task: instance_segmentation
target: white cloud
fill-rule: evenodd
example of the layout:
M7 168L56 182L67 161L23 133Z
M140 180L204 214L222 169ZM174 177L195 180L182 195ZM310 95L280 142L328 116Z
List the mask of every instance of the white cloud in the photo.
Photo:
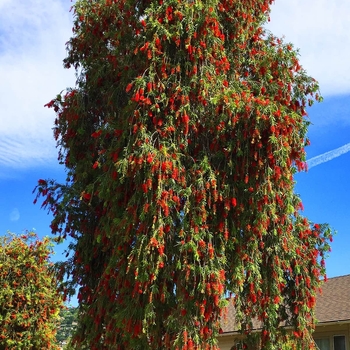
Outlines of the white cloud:
M13 221L18 221L20 218L20 213L18 209L16 208L15 208L11 211L10 216L10 220Z
M346 153L350 152L350 143L348 143L338 148L322 154L318 156L312 158L307 161L308 169L312 169L311 168L329 161L342 155Z
M285 36L285 40L294 44L294 47L300 49L300 59L303 66L309 74L319 81L322 94L327 95L345 94L350 92L350 70L348 66L350 54L350 37L348 34L348 28L350 21L350 0L344 0L328 1L324 0L278 0L272 5L271 20L268 26L272 33L280 37Z
M66 54L65 49L65 43L71 35L72 19L69 10L71 5L70 1L50 0L28 0L24 2L0 0L0 100L0 131L2 136L0 142L0 165L15 168L33 166L39 162L55 160L57 152L52 132L53 121L55 117L54 112L43 106L66 87L74 85L74 72L63 70L62 61Z

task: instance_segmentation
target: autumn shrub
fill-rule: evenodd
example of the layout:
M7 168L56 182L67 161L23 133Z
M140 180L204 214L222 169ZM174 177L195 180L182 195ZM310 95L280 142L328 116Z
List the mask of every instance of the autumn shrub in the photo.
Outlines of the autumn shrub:
M17 235L10 233L0 238L0 349L58 349L55 338L58 316L63 303L62 295L58 290L59 282L52 264L49 259L52 253L52 241L47 237L41 240L32 231L24 235Z

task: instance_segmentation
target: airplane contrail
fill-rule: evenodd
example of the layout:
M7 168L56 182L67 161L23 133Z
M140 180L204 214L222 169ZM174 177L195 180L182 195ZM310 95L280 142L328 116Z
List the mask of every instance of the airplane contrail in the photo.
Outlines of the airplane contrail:
M348 143L338 148L322 154L320 155L307 160L308 169L312 168L313 167L329 161L346 153L350 151L350 143Z

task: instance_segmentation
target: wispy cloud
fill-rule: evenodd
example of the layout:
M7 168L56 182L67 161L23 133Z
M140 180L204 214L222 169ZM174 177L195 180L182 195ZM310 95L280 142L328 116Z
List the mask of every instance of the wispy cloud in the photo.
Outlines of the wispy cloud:
M28 167L56 160L56 153L52 130L54 115L52 111L42 106L68 86L74 85L74 73L63 70L62 61L65 56L65 43L71 35L72 20L69 11L71 4L69 0L64 1L56 0L28 0L23 2L0 0L0 130L1 134L0 147L0 166L8 168Z
M18 209L19 208L15 208L11 211L10 216L10 221L18 221L20 218L20 213Z
M350 37L348 34L348 28L350 21L350 0L338 0L334 1L322 0L278 0L272 5L271 20L268 27L274 34L280 37L285 36L285 40L294 43L295 47L300 49L301 63L308 73L320 82L321 92L325 95L332 95L350 93L350 71L348 68L348 63L350 55Z
M0 164L9 168L27 168L34 160L33 166L41 166L47 164L48 161L54 160L57 153L54 142L43 134L41 137L37 138L25 134L16 138L9 136L0 139Z
M307 161L308 169L332 160L333 159L338 157L346 153L350 152L350 143L348 143L343 146L320 155L312 158Z

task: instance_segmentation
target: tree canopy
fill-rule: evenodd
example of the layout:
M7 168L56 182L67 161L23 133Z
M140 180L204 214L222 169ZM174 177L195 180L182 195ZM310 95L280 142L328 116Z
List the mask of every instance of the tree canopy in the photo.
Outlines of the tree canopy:
M69 306L71 307L66 307L62 309L59 315L59 324L56 337L57 342L62 346L68 344L72 335L73 334L76 327L77 315L78 309L77 307L73 307Z
M9 234L0 237L0 349L33 349L58 349L55 337L59 313L63 303L62 294L58 292L59 284L55 270L49 260L52 251L51 242L47 237L40 241L32 231L22 235Z
M71 237L71 254L63 272L80 287L78 297L80 305L79 322L74 340L77 347L86 346L91 349L215 349L227 299L231 295L242 331L249 336L253 317L262 321L261 341L264 348L275 349L281 337L281 323L290 325L299 344L307 345L314 322L315 294L324 273L324 256L328 248L329 228L313 223L301 215L302 202L294 191L296 171L305 170L305 149L308 124L306 107L319 99L317 82L300 66L296 49L264 30L272 0L154 0L142 1L120 0L77 0L73 7L74 17L73 35L67 44L68 55L64 62L66 68L74 67L77 75L76 85L46 104L57 113L54 132L59 149L59 159L67 171L67 183L60 184L53 180L39 180L37 194L44 197L43 205L53 212L52 231L62 238Z

